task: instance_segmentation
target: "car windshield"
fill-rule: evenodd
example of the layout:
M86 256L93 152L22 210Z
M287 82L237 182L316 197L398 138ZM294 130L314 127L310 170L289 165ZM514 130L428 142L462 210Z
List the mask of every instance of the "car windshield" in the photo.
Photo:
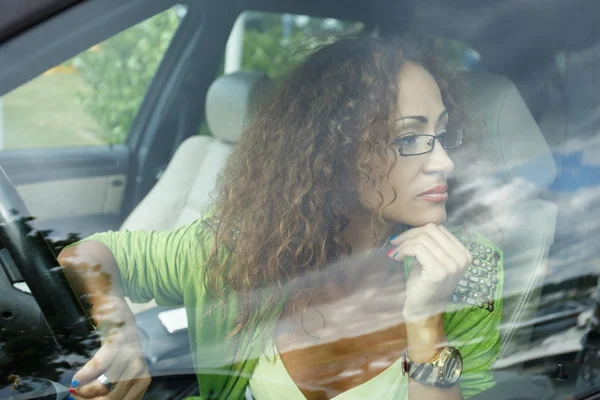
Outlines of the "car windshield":
M457 4L377 0L373 4L260 0L207 2L148 0L120 4L91 0L15 10L0 25L0 160L0 399L336 399L441 399L584 398L600 390L598 339L600 332L600 268L596 250L600 163L599 96L600 38L593 16L600 12L598 3L484 4L470 0Z

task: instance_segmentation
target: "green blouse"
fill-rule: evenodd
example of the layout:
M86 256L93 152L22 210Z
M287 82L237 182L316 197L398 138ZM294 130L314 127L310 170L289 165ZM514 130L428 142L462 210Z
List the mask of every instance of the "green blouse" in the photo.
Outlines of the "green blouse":
M205 231L203 221L198 220L190 224L170 231L124 231L100 233L85 239L101 243L110 249L118 265L125 294L134 302L147 302L153 299L161 306L185 306L187 315L192 356L200 388L200 395L189 400L222 399L243 399L247 387L259 360L263 356L264 340L271 340L271 331L258 329L242 336L241 342L228 337L234 326L239 301L233 292L225 304L207 293L203 281L204 264L215 240ZM503 252L481 234L456 235L474 254L474 262L450 300L444 320L449 343L460 349L464 362L463 374L460 383L464 397L469 397L494 385L490 369L499 354L500 346L499 327L502 310Z

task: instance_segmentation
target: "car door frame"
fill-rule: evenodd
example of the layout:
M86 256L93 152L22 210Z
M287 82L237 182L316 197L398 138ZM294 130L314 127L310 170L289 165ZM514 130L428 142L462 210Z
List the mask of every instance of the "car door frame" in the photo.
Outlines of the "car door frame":
M96 44L178 4L186 6L187 12L176 32L151 83L124 144L102 146L3 150L0 154L0 163L16 186L45 182L49 179L68 179L102 177L116 177L107 184L117 187L130 183L135 190L137 173L130 169L143 150L144 129L149 119L159 124L164 113L154 107L160 107L161 101L151 96L178 98L177 92L182 87L168 83L177 75L177 69L189 46L189 37L201 29L201 3L171 0L135 0L124 2L117 0L104 0L79 3L0 44L0 61L5 67L0 72L0 93L7 93L39 75L45 71L82 52ZM133 191L127 187L118 213L87 221L82 220L83 225L91 223L90 231L117 229L127 212L135 203L125 197ZM176 139L171 134L161 139L163 148Z

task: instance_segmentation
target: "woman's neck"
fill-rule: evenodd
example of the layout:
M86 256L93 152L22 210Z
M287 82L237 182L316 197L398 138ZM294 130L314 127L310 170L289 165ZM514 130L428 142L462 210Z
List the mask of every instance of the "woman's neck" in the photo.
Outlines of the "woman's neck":
M329 279L327 283L318 290L319 296L325 299L332 300L349 294L355 291L368 278L376 272L376 265L372 264L373 260L373 256L381 252L387 243L394 229L394 225L390 223L382 223L376 220L372 225L370 215L362 215L362 216L351 219L343 234L343 238L351 247L351 258L348 263L339 263L332 275L335 279Z
M298 280L290 298L298 311L310 303L314 305L331 302L352 294L368 279L372 279L379 275L377 266L372 257L382 252L397 224L378 221L371 222L371 216L365 213L356 213L351 219L343 233L342 239L351 247L351 256L349 262L341 262L329 267L323 272L309 272ZM322 284L315 284L321 280Z
M313 285L319 278L312 278L308 275L301 279L293 292L285 309L285 314L293 314L298 313L297 317L312 306L316 307L340 300L351 295L361 288L372 286L375 281L386 281L389 277L389 270L383 267L376 261L375 256L382 252L397 224L376 223L371 225L370 216L352 219L344 231L343 238L352 248L351 256L349 262L342 262L324 272L325 276L325 283L321 285Z
M343 234L344 240L351 246L353 254L376 251L386 244L394 228L394 224L384 221L383 222L376 220L371 222L371 215L359 214L351 219Z

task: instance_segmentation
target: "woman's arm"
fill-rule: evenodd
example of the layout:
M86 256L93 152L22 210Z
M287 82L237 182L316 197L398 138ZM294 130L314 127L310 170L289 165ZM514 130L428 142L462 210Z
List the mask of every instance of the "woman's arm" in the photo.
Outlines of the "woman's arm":
M111 314L111 309L115 308L119 303L124 301L121 279L114 256L106 246L98 242L92 241L86 241L64 249L58 256L58 260L70 284L76 295L85 300L89 307L88 312L96 325L112 321L117 324L121 322L118 314Z
M86 241L64 249L57 258L76 295L84 296L89 307L88 312L95 324L102 333L103 339L102 345L91 360L84 365L74 376L73 387L78 389L71 397L78 399L91 399L99 397L108 400L115 400L124 398L141 399L150 382L150 378L137 333L135 319L124 299L119 270L112 252L103 244L92 241ZM102 374L116 386L110 391L96 379Z
M180 306L184 304L185 288L194 283L194 277L202 267L203 248L200 236L201 221L170 231L124 231L100 233L62 251L58 258L75 293L79 296L83 296L90 307L90 316L104 334L102 347L95 355L74 377L83 384L77 393L83 398L92 398L108 394L106 390L96 379L101 373L117 385L105 399L122 399L126 395L132 398L141 398L148 383L147 371L137 333L135 319L123 297L128 296L133 302L145 302L155 299L158 305Z
M441 225L429 224L428 225L411 229L392 239L391 243L398 246L389 253L390 257L398 261L403 261L408 257L414 257L407 275L406 295L403 311L407 332L408 358L417 363L428 363L433 361L447 341L443 320L443 315L450 296L463 276L465 269L472 263L472 255L456 237ZM421 383L409 378L408 399L424 399L433 400L442 399L457 400L462 398L459 382L449 388L442 388Z

